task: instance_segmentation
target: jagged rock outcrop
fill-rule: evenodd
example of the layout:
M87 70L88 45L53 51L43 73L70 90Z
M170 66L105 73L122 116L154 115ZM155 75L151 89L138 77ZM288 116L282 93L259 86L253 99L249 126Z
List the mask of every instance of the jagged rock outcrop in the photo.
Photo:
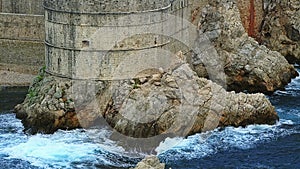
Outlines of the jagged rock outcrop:
M117 94L111 93L111 88L106 97L105 94L100 96L100 100L111 100L111 104L103 115L112 127L123 134L134 137L146 137L158 135L164 133L175 133L175 135L185 136L214 129L218 127L231 126L243 126L254 123L261 124L265 123L274 124L278 117L270 103L262 94L248 95L242 93L238 94L234 92L227 92L220 86L208 80L202 78L198 78L196 74L189 68L188 64L180 64L175 69L160 75L154 75L144 83L140 83L138 88L132 89L128 83L121 83L111 84L114 89L118 89Z
M160 163L159 159L155 156L151 156L147 157L137 164L137 166L133 169L165 169L165 164Z
M265 14L264 21L262 26L261 37L262 43L272 50L278 51L279 52L286 57L287 60L291 63L300 63L300 0L287 0L283 1L273 0L265 0Z
M204 33L214 45L223 63L224 70L227 77L227 86L229 90L239 91L258 92L271 93L278 89L282 88L290 82L292 78L296 77L297 73L292 65L291 66L280 53L270 50L264 46L262 46L252 38L248 37L242 24L237 6L235 0L212 0L204 9L203 7L199 26L200 32ZM196 69L193 69L197 71L197 63L192 63ZM199 60L202 58L194 58L195 61ZM198 57L202 56L194 56Z
M188 64L182 62L175 65L169 70L153 70L144 78L139 78L132 80L128 80L105 82L81 82L59 79L47 76L37 79L30 89L30 91L24 103L16 107L17 118L21 118L26 130L32 133L40 132L47 133L52 133L59 129L69 129L92 126L98 119L103 119L113 128L123 135L139 138L145 138L162 134L170 134L178 136L185 136L200 132L211 130L218 127L233 126L245 126L249 124L273 124L279 119L274 108L265 96L261 94L248 95L243 93L227 92L220 86L213 82L203 78L199 78L195 72L191 70Z
M16 115L17 118L21 119L24 126L26 132L31 134L42 133L52 133L60 129L73 129L81 127L76 115L75 107L71 93L67 93L67 91L71 86L72 84L70 80L62 79L55 78L50 76L45 76L44 72L41 72L39 76L35 78L30 87L26 98L23 103L15 107Z

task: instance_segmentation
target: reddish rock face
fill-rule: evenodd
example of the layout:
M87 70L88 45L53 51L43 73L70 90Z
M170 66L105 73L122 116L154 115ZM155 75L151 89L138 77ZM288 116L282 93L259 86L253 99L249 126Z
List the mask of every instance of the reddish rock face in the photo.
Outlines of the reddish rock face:
M240 16L244 27L249 36L250 36L259 40L258 36L260 31L261 26L263 19L264 14L263 5L263 0L237 0L237 4L240 11Z
M248 35L252 37L255 37L255 27L257 24L255 23L256 17L255 19L256 14L255 9L254 0L250 0L249 19L249 24Z

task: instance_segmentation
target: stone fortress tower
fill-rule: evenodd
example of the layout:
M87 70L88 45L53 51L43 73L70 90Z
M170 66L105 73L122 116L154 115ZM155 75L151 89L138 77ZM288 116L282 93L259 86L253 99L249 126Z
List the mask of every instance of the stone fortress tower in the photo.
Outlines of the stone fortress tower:
M165 56L158 55L159 50L167 50L173 54L185 48L180 43L167 36L174 35L183 37L187 35L182 32L185 28L183 19L189 16L188 8L189 4L189 0L123 0L121 1L113 0L44 0L45 16L45 24L46 36L45 40L46 48L46 70L50 75L72 79L112 80L121 79L132 78L134 70L127 70L128 66L133 65L139 65L142 69L146 65L150 66L156 66L152 64L161 64L155 59ZM173 16L177 19L169 20L169 15ZM160 63L163 65L155 65L162 66L169 63Z

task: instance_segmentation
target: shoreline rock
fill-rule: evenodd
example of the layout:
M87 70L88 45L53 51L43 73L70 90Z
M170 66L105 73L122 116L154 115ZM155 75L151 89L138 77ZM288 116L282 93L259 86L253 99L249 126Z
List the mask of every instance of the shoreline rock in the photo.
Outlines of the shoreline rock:
M241 21L238 7L235 0L213 0L205 7L202 10L199 26L200 32L206 35L215 47L223 64L223 67L226 75L227 83L227 89L231 91L255 93L260 92L269 94L279 89L283 89L290 81L298 75L293 66L289 64L285 58L280 54L278 52L272 51L257 42L246 33ZM192 64L198 74L203 72L197 72L197 61L202 59L201 58L194 58ZM193 56L196 57L202 57L200 56Z
M165 164L161 163L160 163L159 159L155 156L151 156L147 157L137 164L135 168L132 169L165 169Z
M261 42L265 45L272 50L280 52L290 63L295 63L300 64L300 4L300 0L290 0L280 1L270 0L266 0L265 10L265 15L262 27L261 33Z
M115 88L120 90L124 95L118 93L118 98L113 98L114 94L107 97L111 100L116 101L111 104L104 117L114 129L123 134L133 137L152 137L164 133L169 133L184 137L193 134L212 130L218 127L235 126L245 126L249 124L273 124L279 119L274 108L266 98L261 94L248 95L243 93L227 92L220 86L208 80L202 78L198 78L196 74L189 68L188 64L182 64L172 71L163 75L160 81L161 86L157 87L156 85L147 83L142 84L140 88L131 90L125 87L124 83L119 85L117 84ZM99 100L110 100L102 98L108 96L102 95ZM147 105L152 102L155 105ZM120 106L116 103L122 103ZM176 85L169 85L173 83Z
M59 129L68 130L72 129L81 128L81 127L76 116L75 110L74 103L70 97L65 95L65 91L71 84L70 80L59 79L50 76L46 76L43 71L39 76L35 78L32 84L29 89L28 93L23 103L15 106L16 118L21 119L24 126L24 131L31 134L42 133L53 133Z
M17 106L15 110L18 118L22 119L26 132L33 134L40 133L52 133L59 129L73 129L82 127L87 128L93 126L97 120L104 119L108 125L120 133L127 136L137 138L146 138L164 134L170 134L183 137L197 133L212 130L218 127L235 126L245 126L249 124L274 124L278 120L278 116L274 108L266 97L262 94L248 94L231 92L227 92L220 86L210 81L203 78L199 78L195 72L191 70L188 64L184 63L180 63L174 69L159 75L153 74L145 83L141 83L136 80L133 82L138 84L132 84L131 80L107 82L78 82L65 79L59 79L49 76L44 76L33 83L23 104Z

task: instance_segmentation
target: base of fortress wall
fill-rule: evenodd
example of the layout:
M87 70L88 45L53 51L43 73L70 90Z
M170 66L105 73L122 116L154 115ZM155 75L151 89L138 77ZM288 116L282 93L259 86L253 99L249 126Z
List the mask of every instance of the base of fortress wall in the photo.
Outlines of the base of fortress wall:
M0 39L0 70L7 70L14 71L22 73L37 74L38 70L44 65L44 56L45 50L44 43L40 42L28 41L12 40Z

